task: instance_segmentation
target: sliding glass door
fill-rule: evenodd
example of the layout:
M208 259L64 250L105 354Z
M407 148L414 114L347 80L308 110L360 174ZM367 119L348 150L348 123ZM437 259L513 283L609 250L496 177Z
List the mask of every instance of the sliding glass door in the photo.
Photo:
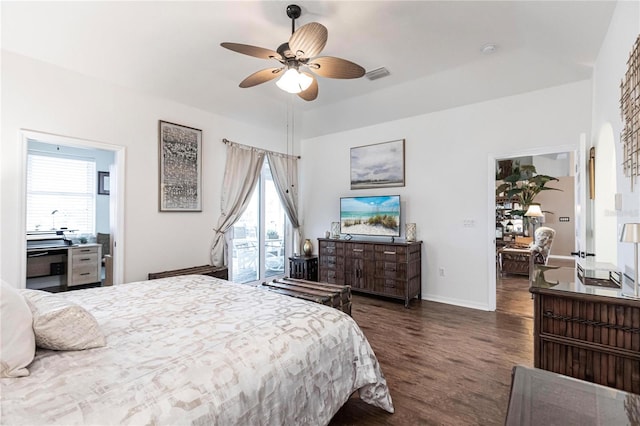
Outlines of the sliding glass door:
M232 248L229 263L231 281L243 283L258 282L277 277L284 276L288 249L287 239L290 234L290 226L276 191L268 161L265 160L258 184L253 193L249 205L241 217L234 225L231 232L227 233L228 247Z

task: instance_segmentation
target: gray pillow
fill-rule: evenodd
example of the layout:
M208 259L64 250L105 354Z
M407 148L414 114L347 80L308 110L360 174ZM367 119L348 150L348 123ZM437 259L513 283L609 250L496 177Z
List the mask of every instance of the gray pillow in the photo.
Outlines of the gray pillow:
M47 349L58 350L81 350L105 346L105 339L96 320L90 313L80 306L56 295L43 291L26 289L28 290L20 290L31 310L33 317L33 329L35 336L36 346Z

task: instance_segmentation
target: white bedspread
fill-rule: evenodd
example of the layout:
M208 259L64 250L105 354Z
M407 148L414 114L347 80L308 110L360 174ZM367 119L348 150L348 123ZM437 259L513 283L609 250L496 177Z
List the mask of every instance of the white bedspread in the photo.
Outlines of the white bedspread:
M69 424L151 424L264 425L326 424L355 390L360 389L360 399L392 413L393 408L386 383L370 345L355 322L347 315L335 309L247 286L203 276L178 277L63 293L58 294L83 306L95 316L106 337L107 347L80 351L60 352L38 349L28 377L1 380L1 425Z

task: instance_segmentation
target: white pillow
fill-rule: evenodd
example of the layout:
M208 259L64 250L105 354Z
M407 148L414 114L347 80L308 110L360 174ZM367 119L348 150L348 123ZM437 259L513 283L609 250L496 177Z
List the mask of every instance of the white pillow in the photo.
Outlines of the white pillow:
M0 336L0 377L13 377L28 376L29 372L26 367L32 362L35 354L35 339L32 324L32 313L24 298L19 294L17 290L2 280L0 290L0 319L1 323Z
M37 346L42 348L56 350L81 350L105 346L105 339L96 320L90 313L80 306L54 294L38 290L20 290L30 307L33 315L33 329Z

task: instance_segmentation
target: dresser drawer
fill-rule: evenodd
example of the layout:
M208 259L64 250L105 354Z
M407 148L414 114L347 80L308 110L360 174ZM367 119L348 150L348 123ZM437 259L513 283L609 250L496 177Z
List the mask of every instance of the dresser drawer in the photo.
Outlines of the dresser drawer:
M404 296L405 292L405 283L402 281L386 278L374 278L374 291L376 292L393 296Z
M82 265L90 264L95 268L98 262L98 253L86 253L76 254L74 251L72 262L73 260L73 265L74 269Z
M72 281L71 285L78 285L92 283L99 281L98 277L98 273L97 269L95 265L83 265L81 266L77 266L73 268L72 277Z
M407 262L407 249L405 246L389 245L375 245L375 259L378 260L390 262Z
M81 247L73 248L72 251L72 255L75 256L85 255L90 254L95 254L97 257L98 251L98 246L93 246L89 247Z

